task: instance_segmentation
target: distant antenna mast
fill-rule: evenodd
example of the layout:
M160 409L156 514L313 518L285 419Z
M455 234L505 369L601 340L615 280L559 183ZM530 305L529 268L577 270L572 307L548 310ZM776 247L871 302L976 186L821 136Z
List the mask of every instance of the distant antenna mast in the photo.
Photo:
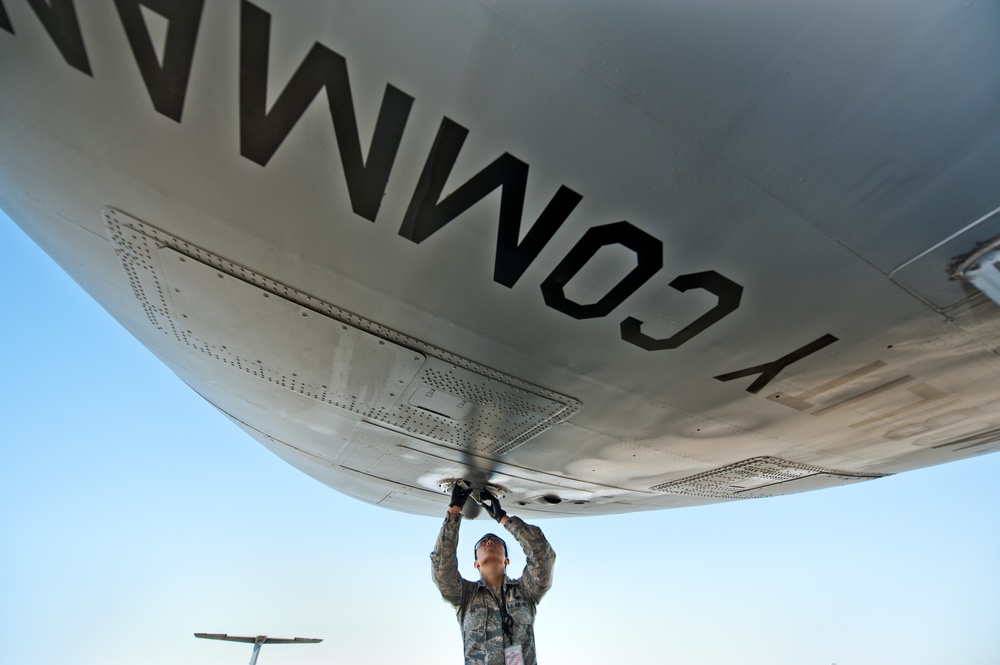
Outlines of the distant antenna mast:
M265 635L251 636L233 636L226 634L194 633L195 637L199 638L248 643L253 643L253 650L249 665L256 665L260 650L265 641L270 644L316 643L322 642L322 638L303 638L299 637L291 638L273 638Z

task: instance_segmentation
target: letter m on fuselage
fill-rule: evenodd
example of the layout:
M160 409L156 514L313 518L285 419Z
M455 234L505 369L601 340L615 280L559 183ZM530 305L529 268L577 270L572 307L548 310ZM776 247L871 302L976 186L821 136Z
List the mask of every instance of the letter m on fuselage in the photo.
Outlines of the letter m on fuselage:
M244 0L241 6L240 76L240 149L243 156L262 166L267 163L321 90L325 90L353 211L369 221L375 221L414 98L387 83L366 161L363 157L346 63L343 57L318 43L314 44L271 108L267 110L268 65L270 48L270 14Z

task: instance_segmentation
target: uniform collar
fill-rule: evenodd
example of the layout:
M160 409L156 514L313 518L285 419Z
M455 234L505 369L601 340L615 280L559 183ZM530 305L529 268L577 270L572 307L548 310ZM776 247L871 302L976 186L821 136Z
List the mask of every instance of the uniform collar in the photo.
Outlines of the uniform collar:
M511 586L515 586L515 587L519 585L519 580L513 580L510 578L505 576L505 578L501 585ZM481 577L477 582L478 585L483 588L489 588Z

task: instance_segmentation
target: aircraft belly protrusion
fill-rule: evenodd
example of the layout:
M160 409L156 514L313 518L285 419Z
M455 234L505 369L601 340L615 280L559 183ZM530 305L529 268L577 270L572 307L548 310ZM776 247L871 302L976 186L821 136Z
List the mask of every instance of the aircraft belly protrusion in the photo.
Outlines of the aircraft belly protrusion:
M969 283L1000 306L1000 234L987 241L980 243L973 252L960 260L955 262L951 270L953 279ZM1000 211L995 211L990 215L1000 220Z
M940 311L951 310L980 295L966 283L971 282L978 288L982 289L967 271L972 265L985 265L976 260L991 247L996 248L997 239L1000 235L1000 209L996 209L977 220L958 233L952 235L893 270L889 277Z
M577 401L497 372L386 328L311 297L169 235L119 211L106 208L104 217L121 263L152 325L186 348L187 355L217 382L245 383L248 375L280 392L288 391L418 439L493 457L502 456L580 409ZM235 417L245 421L244 414L231 413Z
M883 477L890 474L882 474L835 470L769 457L756 457L698 474L654 486L651 490L706 498L728 499L755 498L788 494Z

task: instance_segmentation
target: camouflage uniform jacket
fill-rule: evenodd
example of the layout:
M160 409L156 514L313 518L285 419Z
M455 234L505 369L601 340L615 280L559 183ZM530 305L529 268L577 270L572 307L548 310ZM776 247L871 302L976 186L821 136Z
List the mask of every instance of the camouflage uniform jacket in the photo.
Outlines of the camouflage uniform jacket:
M433 579L445 600L455 607L462 632L466 665L504 665L504 645L499 602L505 602L507 611L514 620L512 639L522 647L525 665L537 665L533 629L536 605L551 586L555 554L539 528L525 523L517 517L509 516L505 526L525 551L526 563L522 576L515 580L507 578L501 587L491 589L481 580L474 582L461 577L458 566L457 545L461 514L448 514L442 527L434 550L431 554ZM502 590L503 598L498 600Z

